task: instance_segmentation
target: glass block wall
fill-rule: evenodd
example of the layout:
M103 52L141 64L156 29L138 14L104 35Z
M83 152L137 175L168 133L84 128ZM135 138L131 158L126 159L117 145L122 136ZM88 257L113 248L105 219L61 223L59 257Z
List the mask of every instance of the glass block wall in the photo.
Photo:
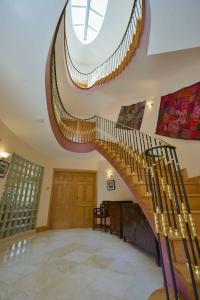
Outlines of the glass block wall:
M4 191L0 200L0 238L6 237L20 232L30 230L35 228L39 200L40 196L40 192L44 168L25 159L16 154L13 154L9 169Z

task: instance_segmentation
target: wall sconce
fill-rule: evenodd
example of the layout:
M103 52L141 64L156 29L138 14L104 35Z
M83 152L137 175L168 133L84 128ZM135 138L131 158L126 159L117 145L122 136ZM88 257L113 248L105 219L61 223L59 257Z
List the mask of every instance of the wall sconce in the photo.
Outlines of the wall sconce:
M147 100L147 105L149 109L153 109L152 108L154 104L154 101L153 100L149 100L148 102Z
M1 159L5 159L9 157L10 155L10 153L4 151L0 151L0 157Z
M108 180L113 179L114 175L114 171L111 169L110 169L106 171L106 176Z

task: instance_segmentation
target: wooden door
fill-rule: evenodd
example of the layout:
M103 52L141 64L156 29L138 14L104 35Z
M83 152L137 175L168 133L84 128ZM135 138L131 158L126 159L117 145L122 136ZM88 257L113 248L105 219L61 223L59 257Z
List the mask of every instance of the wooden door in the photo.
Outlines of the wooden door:
M59 171L55 171L53 184L52 191L52 199L50 212L49 225L50 229L73 228L81 228L92 227L93 208L96 207L96 173L88 172L81 172Z

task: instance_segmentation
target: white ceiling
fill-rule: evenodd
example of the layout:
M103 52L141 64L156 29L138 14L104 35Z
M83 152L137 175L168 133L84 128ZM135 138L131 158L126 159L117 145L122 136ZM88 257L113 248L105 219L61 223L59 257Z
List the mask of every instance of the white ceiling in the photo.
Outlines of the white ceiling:
M45 86L45 67L47 55L52 35L55 28L58 17L66 0L0 0L0 34L1 38L0 57L0 102L1 106L0 113L0 117L5 124L19 137L40 151L47 154L59 157L63 157L70 154L61 148L57 143L53 135L48 118L46 105ZM148 41L149 33L149 24L147 21L145 32L142 41L141 48L137 51L137 55L127 69L118 79L97 88L86 93L82 94L72 87L66 78L66 73L63 64L64 59L63 52L59 44L57 50L59 74L59 84L61 88L61 93L65 104L68 110L73 114L84 117L99 113L111 117L115 118L117 113L118 106L125 103L132 103L138 100L141 96L152 97L158 90L161 82L167 81L169 77L175 74L179 74L191 66L199 67L199 62L200 52L199 48L188 50L153 56L147 56ZM37 118L45 119L44 123L38 123Z
M153 54L164 53L183 49L187 49L200 46L200 36L199 32L200 24L200 18L199 14L200 10L200 1L196 0L174 0L160 1L150 0L151 12L151 27L149 45L148 53Z

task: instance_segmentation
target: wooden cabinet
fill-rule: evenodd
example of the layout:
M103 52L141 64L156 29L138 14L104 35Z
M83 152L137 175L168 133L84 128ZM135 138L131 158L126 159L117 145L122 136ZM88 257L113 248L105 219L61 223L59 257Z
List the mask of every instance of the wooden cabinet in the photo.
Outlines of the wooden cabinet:
M130 203L131 205L132 201L111 201L109 205L110 226L110 233L112 233L116 234L121 238L123 238L123 234L122 217L122 211L123 205Z
M123 204L122 209L122 229L124 240L132 243L148 253L155 256L157 265L160 265L160 260L159 255L158 244L153 232L145 216L140 208L138 204L132 203L126 203L128 204Z

